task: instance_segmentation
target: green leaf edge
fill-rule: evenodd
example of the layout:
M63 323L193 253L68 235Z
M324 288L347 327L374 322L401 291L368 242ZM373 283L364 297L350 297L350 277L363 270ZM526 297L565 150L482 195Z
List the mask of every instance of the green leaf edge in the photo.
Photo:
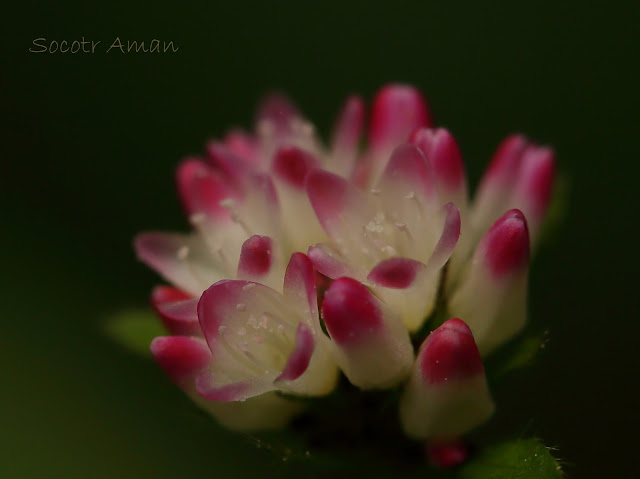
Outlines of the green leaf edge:
M531 439L519 439L505 442L492 446L480 451L472 460L461 468L458 475L459 479L559 479L565 476L559 463L551 453L549 448L544 445L539 439Z
M151 357L149 346L153 338L166 335L168 333L161 322L151 310L140 308L131 308L115 313L106 319L103 324L104 333L115 342L131 352L146 357Z

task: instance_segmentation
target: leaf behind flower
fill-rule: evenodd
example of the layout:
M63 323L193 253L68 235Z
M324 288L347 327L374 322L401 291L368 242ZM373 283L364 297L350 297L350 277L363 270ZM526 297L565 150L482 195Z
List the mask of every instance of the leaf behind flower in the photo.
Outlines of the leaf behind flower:
M153 312L147 309L129 309L118 312L106 319L104 323L104 329L107 335L113 340L130 351L143 356L151 357L149 346L153 338L167 334L166 330L160 321Z
M520 439L501 443L484 449L468 463L461 468L458 477L462 479L558 479L564 477L561 467L549 450L542 442L536 439Z

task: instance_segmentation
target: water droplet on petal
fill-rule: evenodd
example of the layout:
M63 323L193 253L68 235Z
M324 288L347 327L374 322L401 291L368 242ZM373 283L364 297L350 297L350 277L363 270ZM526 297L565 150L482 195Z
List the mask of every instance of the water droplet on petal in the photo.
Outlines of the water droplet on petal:
M180 261L186 260L189 254L189 247L185 245L178 249L176 255L178 260L182 260Z

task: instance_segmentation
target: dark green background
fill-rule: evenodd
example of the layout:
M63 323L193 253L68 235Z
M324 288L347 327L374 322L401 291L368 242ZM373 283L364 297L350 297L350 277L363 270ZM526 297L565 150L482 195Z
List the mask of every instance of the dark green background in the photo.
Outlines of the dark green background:
M101 334L103 318L125 307L143 305L157 277L135 261L130 238L140 230L185 228L173 189L173 170L182 155L200 152L203 142L235 124L249 126L256 101L267 89L277 87L289 92L325 134L344 95L356 91L369 98L386 81L412 82L425 90L438 123L451 129L458 138L474 183L500 137L517 130L556 148L559 167L570 181L569 214L556 239L539 250L532 275L531 298L534 327L550 329L550 342L537 368L510 380L500 394L494 434L537 435L558 449L572 477L631 477L638 430L638 355L637 262L638 94L638 2L405 2L285 1L263 2L133 2L96 2L20 3L19 11L3 11L2 72L2 163L2 297L0 425L0 478L177 478L278 476L284 469L278 457L259 452L247 437L229 433L201 419L152 363L127 353ZM97 41L171 39L181 48L176 54L29 54L32 39L71 40L84 36Z

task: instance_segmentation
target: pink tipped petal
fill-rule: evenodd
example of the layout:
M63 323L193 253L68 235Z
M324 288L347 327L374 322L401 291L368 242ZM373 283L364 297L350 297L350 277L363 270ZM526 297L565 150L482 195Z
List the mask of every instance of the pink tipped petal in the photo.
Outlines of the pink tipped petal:
M364 285L350 278L339 278L333 282L325 293L322 308L324 322L333 342L335 359L351 383L363 389L387 388L400 383L406 376L413 361L413 352L408 333L398 317L372 294Z
M517 134L508 137L501 142L497 149L487 170L479 188L480 190L490 187L504 186L510 184L515 181L521 164L522 156L529 144L528 140L522 135Z
M336 123L332 138L332 150L337 151L348 151L357 150L363 127L365 111L364 103L361 97L357 96L350 96L347 100Z
M427 337L421 346L409 380L400 402L400 415L402 427L408 436L419 439L434 439L444 442L457 438L486 421L494 411L494 405L489 392L483 366L478 349L468 326L459 319L455 318L447 321Z
M167 336L163 337L158 337L153 340L150 347L152 354L155 360L169 377L177 384L184 388L190 388L196 376L204 369L205 369L211 360L211 354L205 342L198 338L183 336Z
M156 307L162 304L171 303L189 300L193 298L191 295L177 288L161 285L162 286L157 286L153 289L151 301L153 306Z
M203 333L213 352L219 335L232 329L237 333L245 332L236 336L235 341L244 342L243 336L247 333L246 317L250 317L252 312L263 313L260 309L266 301L272 300L278 305L279 299L279 293L263 285L249 281L231 280L223 280L214 284L205 291L200 298L198 305L198 316Z
M379 308L378 301L366 287L354 279L348 278L340 278L333 282L325 294L322 309L324 322L331 337L336 343L341 344L366 341L367 336L379 333L384 327L384 322L381 309Z
M466 201L466 190L464 166L459 148L453 136L444 128L435 129L420 129L412 134L411 141L421 149L433 168L435 179L442 202L454 201L452 202Z
M320 170L314 170L307 175L306 188L312 205L322 225L326 229L333 223L337 222L342 211L346 208L349 194L349 186L347 181L333 174Z
M381 189L387 183L394 183L399 184L405 195L413 191L419 193L425 201L432 200L436 192L432 170L421 150L416 146L409 143L405 143L395 148L388 163L383 176Z
M306 182L306 189L313 208L320 223L329 236L335 241L344 243L355 235L360 236L364 220L374 216L372 208L362 193L357 190L344 179L331 173L321 170L313 170L308 174Z
M554 153L551 149L531 147L524 154L518 180L515 185L513 195L509 203L510 207L521 209L528 221L532 239L536 238L539 227L548 208L551 197L555 171Z
M155 305L158 312L168 322L166 323L170 330L175 334L190 334L195 335L200 333L199 325L197 315L197 298L177 302L157 304Z
M307 253L316 270L329 278L334 279L345 276L360 278L362 275L360 271L354 269L352 265L348 264L342 256L333 248L331 244L318 244L310 247Z
M292 119L301 117L300 113L297 108L289 98L277 91L266 96L261 102L258 108L257 119L258 123L265 121L269 122L275 128L277 133L288 132L290 128Z
M316 278L312 263L308 257L301 253L294 253L291 257L285 273L284 284L283 288L285 296L292 298L296 298L304 307L308 309L313 319L317 320L318 310L316 291Z
M292 146L281 147L275 154L273 160L272 169L275 177L279 179L295 189L303 189L306 177L309 171L318 165L317 159L311 154L299 148Z
M270 237L255 235L252 236L243 243L240 256L237 275L239 279L244 279L256 281L268 274L272 266L273 256L273 243Z
M242 221L248 221L255 225L262 230L276 232L280 232L281 213L280 200L272 180L268 174L264 173L253 173L247 177L247 194L242 209L243 214L247 218L238 218Z
M336 123L332 137L331 146L332 156L331 160L336 163L331 170L345 177L349 176L352 172L359 148L359 144L363 129L365 113L365 108L363 100L357 96L353 96L348 98L342 110Z
M459 210L452 202L444 206L445 218L442 233L430 258L427 263L427 268L439 270L444 266L451 256L459 240L461 229L461 222Z
M525 218L519 210L510 210L497 220L482 239L475 252L468 268L449 299L448 309L451 314L464 318L471 329L482 354L486 355L521 330L526 321L527 276L529 260L529 237Z
M314 345L318 338L310 338L309 334L313 335L309 315L283 295L261 284L245 281L232 280L216 283L203 293L198 306L198 315L203 332L215 359L210 368L210 377L203 377L200 392L206 397L213 398L212 394L218 394L219 389L232 384L248 384L247 389L241 390L242 397L251 397L275 389L307 395L319 395L328 393L335 382L335 367L325 353L319 353L320 358L316 358ZM306 355L313 355L307 363ZM283 353L274 355L274 350Z
M450 258L458 241L460 233L460 216L457 208L450 203L444 206L444 221L442 232L432 253L425 264L421 262L409 260L402 262L400 258L384 261L373 269L368 278L377 286L382 286L375 288L376 294L388 304L400 313L404 324L410 332L415 332L422 326L435 306L442 269ZM398 289L401 285L405 289ZM394 277L396 280L394 288Z
M228 384L221 386L217 386L213 381L212 374L208 371L202 371L196 378L196 389L198 394L202 397L211 401L226 402L241 401L257 394L252 393L249 382L240 382Z
M173 335L178 335L196 336L201 335L197 314L197 304L198 300L177 289L164 286L159 286L153 289L151 300L152 305L155 310L161 317L165 325Z
M296 334L295 344L295 348L290 355L284 368L281 374L276 378L275 382L290 381L298 379L308 368L315 346L314 336L310 328L304 323L299 323Z
M280 206L280 201L270 176L262 173L252 173L245 178L246 186L246 194L244 200L232 206L232 219L242 227L240 242L245 238L248 233L272 237L276 246L282 238L282 214Z
M379 263L369 274L367 279L377 285L393 289L406 289L412 285L421 271L426 267L421 262L406 258L390 258Z
M485 248L485 258L492 273L497 277L519 271L528 266L529 258L529 233L524 215L518 210L513 209L507 212L494 223L482 240L481 247Z
M150 232L138 235L134 241L134 248L139 259L162 275L165 279L187 292L195 296L200 294L206 287L220 278L220 272L202 241L195 237L172 233Z
M462 380L479 374L483 374L484 370L479 352L470 329L463 321L456 317L447 321L440 327L428 336L423 346L424 349L419 356L419 367L424 381L433 384L440 384L450 381Z
M228 147L221 143L216 141L211 141L206 146L207 155L211 164L228 178L237 186L242 186L246 177L253 169L250 163L232 152Z
M419 128L429 126L431 119L426 102L421 93L412 86L397 84L392 84L380 89L373 100L370 133L370 140L372 149L386 148L407 141L411 132Z
M255 138L252 136L241 130L232 130L225 136L224 144L228 150L236 156L249 163L256 164L259 162L259 153Z
M179 193L186 211L188 215L203 214L212 219L221 220L229 217L229 211L221 205L225 199L238 197L237 193L221 175L201 161L194 159L187 159L179 165L177 172L177 181Z
M465 441L461 440L454 440L453 442L439 443L441 442L429 443L427 447L427 452L429 463L435 467L441 469L447 469L455 467L466 461L469 456L469 448Z
M511 197L521 169L523 156L530 144L523 135L512 135L504 140L499 146L478 188L473 205L473 231L474 243L497 218L504 211L509 208L509 201Z
M265 173L254 173L249 176L249 182L248 184L251 191L258 192L257 197L262 201L270 208L279 209L277 192L270 176Z

